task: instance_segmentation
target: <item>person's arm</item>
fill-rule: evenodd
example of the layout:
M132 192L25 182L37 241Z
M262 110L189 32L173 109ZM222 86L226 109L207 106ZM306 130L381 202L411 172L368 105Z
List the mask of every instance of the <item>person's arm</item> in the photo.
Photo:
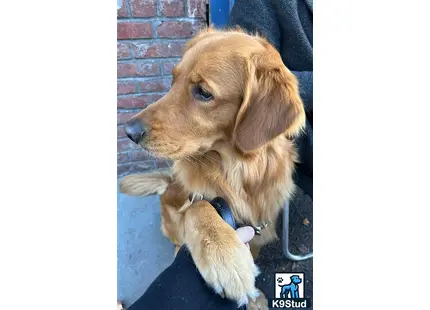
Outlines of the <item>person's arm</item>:
M238 26L250 33L257 33L264 37L281 53L282 41L281 31L278 19L278 13L273 5L275 2L268 0L255 0L251 1L247 0L236 0L230 15L229 26ZM306 111L312 111L313 105L313 71L291 71L297 77L299 84L300 94L305 106Z
M299 82L299 86L300 96L302 99L305 107L305 111L308 112L312 112L313 108L313 72L311 71L292 71L292 72L297 78Z
M127 308L127 310L157 310L180 309L186 310L193 309L211 309L232 310L237 308L236 302L223 298L208 287L199 273L187 248L183 245L178 252L173 263L160 274L152 283L146 291L134 304Z
M178 252L173 263L162 272L152 283L143 295L126 310L167 310L171 309L184 310L196 309L217 310L237 310L237 303L227 298L223 298L208 286L200 274L187 247L184 244ZM250 248L248 243L254 236L254 230L250 227L243 227L236 230L240 240L246 244Z

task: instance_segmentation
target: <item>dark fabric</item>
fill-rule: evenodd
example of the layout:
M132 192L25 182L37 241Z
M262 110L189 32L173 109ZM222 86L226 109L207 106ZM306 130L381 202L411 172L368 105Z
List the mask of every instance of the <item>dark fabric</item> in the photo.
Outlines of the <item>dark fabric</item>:
M223 298L212 290L205 282L198 271L188 250L183 246L178 252L176 257L173 263L157 277L144 294L131 306L126 309L131 310L204 310L227 310L238 309L236 302Z
M239 26L251 33L257 33L268 39L277 49L280 53L284 63L296 76L299 82L300 94L303 100L307 116L307 126L306 133L299 138L296 142L298 146L300 155L301 163L297 171L298 183L308 182L309 178L312 183L313 171L313 136L312 132L313 104L313 0L236 0L231 12L229 26ZM307 185L305 190L311 197L312 184Z

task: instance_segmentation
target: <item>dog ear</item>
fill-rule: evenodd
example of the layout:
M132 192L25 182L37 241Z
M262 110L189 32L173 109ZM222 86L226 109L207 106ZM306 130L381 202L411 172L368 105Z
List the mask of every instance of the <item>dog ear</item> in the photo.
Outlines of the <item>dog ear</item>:
M246 85L242 104L237 115L233 135L233 139L236 147L244 153L251 152L261 147L273 139L281 134L285 134L290 137L294 137L300 134L305 125L305 114L303 104L299 95L298 82L295 76L285 67L279 54L271 45L266 44L264 51L253 55L247 62Z

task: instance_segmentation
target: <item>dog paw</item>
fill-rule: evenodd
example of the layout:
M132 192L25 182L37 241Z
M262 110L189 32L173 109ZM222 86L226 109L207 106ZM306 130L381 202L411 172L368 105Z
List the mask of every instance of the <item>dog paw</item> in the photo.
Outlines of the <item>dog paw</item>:
M185 243L190 252L196 266L206 283L211 287L219 294L235 301L240 306L248 303L248 299L256 299L259 295L259 291L255 286L255 279L259 272L258 268L255 264L250 250L240 238L236 231L222 219L212 205L205 201L200 201L193 204L185 213Z
M202 251L206 253L199 257L201 258L196 260L196 264L202 276L209 286L210 286L220 295L236 301L239 307L248 303L249 299L254 300L260 295L260 291L255 286L255 279L259 272L258 268L254 263L250 250L237 238L235 246L231 246L227 241L223 246L217 246L209 245Z
M261 291L259 291L260 295L255 299L254 300L250 299L248 305L248 310L269 310L267 298L265 296Z

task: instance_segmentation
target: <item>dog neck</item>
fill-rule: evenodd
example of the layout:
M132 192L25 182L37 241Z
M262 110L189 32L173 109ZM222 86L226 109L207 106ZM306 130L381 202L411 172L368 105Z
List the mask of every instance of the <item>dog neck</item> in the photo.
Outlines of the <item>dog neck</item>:
M286 199L290 197L294 190L294 185L292 179L294 164L297 160L297 156L293 142L281 135L254 153L245 156L238 153L229 143L221 141L216 142L211 150L201 155L193 156L193 159L175 161L173 168L175 174L183 185L186 191L200 193L211 199L217 196L223 197L229 204L236 219L256 225L262 222L271 222L275 220Z

